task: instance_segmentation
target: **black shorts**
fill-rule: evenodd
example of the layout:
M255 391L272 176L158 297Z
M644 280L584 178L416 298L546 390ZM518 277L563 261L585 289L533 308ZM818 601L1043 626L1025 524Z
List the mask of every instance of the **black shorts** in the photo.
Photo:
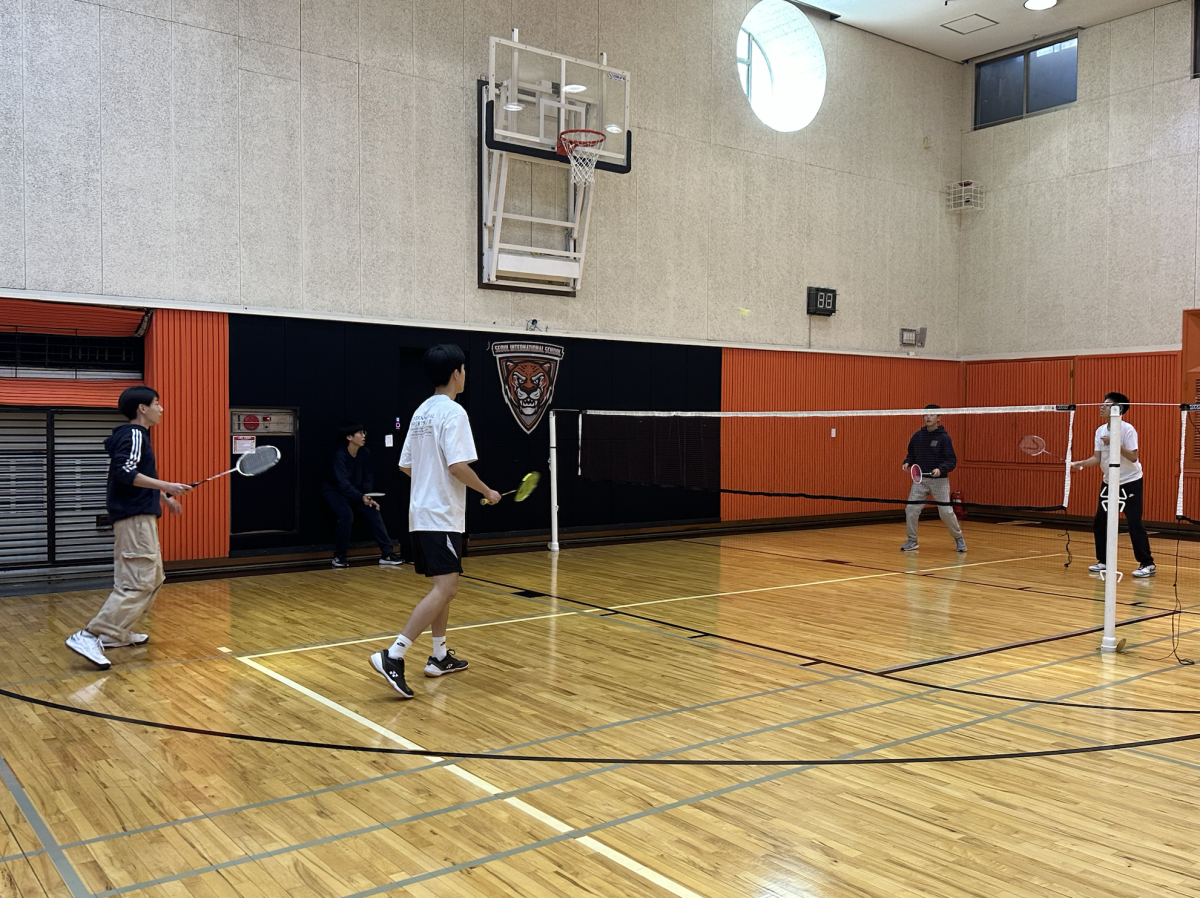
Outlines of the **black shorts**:
M429 577L462 572L461 560L462 554L462 534L455 532L427 531L412 531L412 539L415 571L419 574Z

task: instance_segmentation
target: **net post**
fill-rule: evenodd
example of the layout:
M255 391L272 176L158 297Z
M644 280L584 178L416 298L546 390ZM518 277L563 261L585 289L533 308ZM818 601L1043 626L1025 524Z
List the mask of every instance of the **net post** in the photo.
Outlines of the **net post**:
M1181 424L1179 468L1176 510L1176 520L1184 519L1184 488L1185 480L1184 476L1186 459L1187 416L1189 408L1181 405L1180 418Z
M1120 575L1117 569L1121 452L1121 431L1122 423L1120 406L1114 402L1110 410L1109 427L1109 440L1106 476L1108 498L1105 569L1105 590L1104 625L1101 653L1112 653L1117 651L1117 640L1115 634L1116 610L1116 588Z
M548 548L551 552L559 552L558 503L557 452L556 439L556 410L551 409L549 415L549 436L550 452L549 456L550 490L551 536Z

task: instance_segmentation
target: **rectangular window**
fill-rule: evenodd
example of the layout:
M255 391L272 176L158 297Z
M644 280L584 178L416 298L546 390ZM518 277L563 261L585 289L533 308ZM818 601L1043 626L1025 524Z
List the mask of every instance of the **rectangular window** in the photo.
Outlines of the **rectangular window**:
M976 65L976 103L975 128L1008 122L1074 102L1077 96L1077 37L1060 41Z

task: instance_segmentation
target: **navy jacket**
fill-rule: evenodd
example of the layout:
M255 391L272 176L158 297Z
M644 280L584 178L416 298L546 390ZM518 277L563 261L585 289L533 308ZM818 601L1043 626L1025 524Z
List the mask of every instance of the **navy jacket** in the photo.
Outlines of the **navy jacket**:
M370 466L370 451L365 447L360 448L355 456L351 456L347 447L341 447L334 454L333 460L325 481L324 488L338 492L348 500L361 503L364 492L373 492L373 477Z
M940 470L940 477L944 477L955 468L957 462L951 439L944 427L940 425L932 432L923 427L911 437L904 463L908 465L915 464L919 466L924 477L931 477L930 472L936 468Z
M134 486L133 481L138 473L157 479L156 465L148 428L130 423L116 427L104 443L110 459L107 481L106 506L112 522L140 515L152 515L161 518L160 490Z

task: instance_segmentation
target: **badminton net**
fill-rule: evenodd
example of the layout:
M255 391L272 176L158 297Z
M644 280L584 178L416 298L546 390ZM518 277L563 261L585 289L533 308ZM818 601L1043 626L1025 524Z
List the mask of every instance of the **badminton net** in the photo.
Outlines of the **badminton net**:
M718 412L585 410L579 414L578 475L587 480L720 492L723 520L814 516L861 511L898 510L908 504L944 504L1000 512L1062 512L1070 502L1073 405L1027 406L941 409L941 423L950 437L957 463L949 477L954 499L939 503L931 497L909 500L912 480L902 468L913 436L923 431L925 409L759 412ZM931 443L932 434L916 440ZM923 471L925 480L937 475Z

